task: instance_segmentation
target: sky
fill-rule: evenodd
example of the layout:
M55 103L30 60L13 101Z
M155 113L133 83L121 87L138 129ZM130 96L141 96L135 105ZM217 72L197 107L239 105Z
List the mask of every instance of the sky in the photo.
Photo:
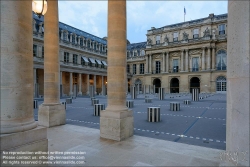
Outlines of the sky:
M127 39L132 43L145 42L146 38L147 30L151 30L151 27L159 28L167 25L179 23L184 21L184 6L186 10L185 21L188 21L206 17L211 13L213 13L216 15L223 14L227 13L227 5L228 1L197 1L166 1L168 0L162 1L137 1L127 0ZM68 1L64 0L59 2L59 21L94 35L102 38L107 36L107 7L108 5L106 0L100 1L92 0L88 0Z

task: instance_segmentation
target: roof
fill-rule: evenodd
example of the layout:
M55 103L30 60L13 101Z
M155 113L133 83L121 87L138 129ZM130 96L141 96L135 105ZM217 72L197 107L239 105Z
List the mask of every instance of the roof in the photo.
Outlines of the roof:
M106 40L96 36L88 33L84 31L78 29L64 23L60 22L59 23L59 30L66 30L70 33L75 33L77 35L82 36L86 38L90 39L94 41L96 41L105 45L107 45L107 41ZM38 25L40 22L44 22L44 18L42 15L39 19L38 15L36 15L33 11L33 17ZM37 28L38 30L38 27Z
M141 43L136 43L128 44L127 46L127 50L136 50L145 49L147 44L147 42L139 42Z

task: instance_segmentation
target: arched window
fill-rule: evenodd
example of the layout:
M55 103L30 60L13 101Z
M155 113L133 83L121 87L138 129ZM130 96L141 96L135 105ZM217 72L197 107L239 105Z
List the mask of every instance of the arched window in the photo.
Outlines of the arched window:
M218 51L216 58L216 64L217 70L226 70L227 59L226 55L227 56L225 51L223 50L219 50L221 51Z
M219 92L226 92L226 84L227 82L225 77L223 76L219 76L216 80L216 91Z

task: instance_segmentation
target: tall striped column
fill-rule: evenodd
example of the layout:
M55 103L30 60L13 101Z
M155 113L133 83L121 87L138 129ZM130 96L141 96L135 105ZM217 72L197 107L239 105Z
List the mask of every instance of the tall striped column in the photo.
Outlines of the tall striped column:
M199 89L192 89L192 101L199 101Z
M159 100L163 100L164 98L164 88L159 88Z

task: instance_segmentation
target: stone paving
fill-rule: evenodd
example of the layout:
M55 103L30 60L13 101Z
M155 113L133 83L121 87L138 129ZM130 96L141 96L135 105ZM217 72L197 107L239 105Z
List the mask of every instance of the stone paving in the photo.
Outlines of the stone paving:
M165 99L160 101L157 95L149 95L152 99L152 103L144 103L144 95L140 94L137 99L134 99L134 106L132 109L134 113L134 135L137 135L182 143L225 150L226 144L226 119L226 94L203 94L199 95L205 98L195 102L191 101L191 105L186 105L182 102L185 100L191 100L191 94L166 94ZM66 117L66 123L74 125L83 126L91 128L100 129L99 121L100 117L93 116L93 107L90 98L85 97L73 99L73 104L67 104ZM161 108L161 122L147 122L147 107L152 107L156 106ZM181 102L181 111L170 111L169 103L173 101ZM100 104L105 104L107 107L107 99L103 96L96 96ZM35 115L35 119L37 119L37 109L34 109ZM132 100L129 94L126 99ZM41 98L38 103L39 104L43 103L42 102ZM61 101L65 101L65 99L61 99Z

